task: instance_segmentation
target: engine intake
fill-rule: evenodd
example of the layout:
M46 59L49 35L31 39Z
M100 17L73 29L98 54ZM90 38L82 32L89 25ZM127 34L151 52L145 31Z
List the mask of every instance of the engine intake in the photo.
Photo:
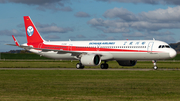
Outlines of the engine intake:
M132 66L136 65L137 61L138 60L117 60L117 61L120 66Z
M96 66L100 64L101 63L101 59L99 55L93 54L85 54L87 55L82 55L81 60L80 58L81 63L85 66Z

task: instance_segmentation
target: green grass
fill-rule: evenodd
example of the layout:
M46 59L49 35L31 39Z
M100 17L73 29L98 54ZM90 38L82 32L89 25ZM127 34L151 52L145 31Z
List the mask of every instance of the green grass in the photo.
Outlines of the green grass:
M39 101L49 101L53 100L58 101L117 101L122 100L129 101L133 100L134 101L151 101L149 100L158 101L180 101L180 79L179 71L107 71L101 70L95 71L89 70L83 71L85 70L0 70L0 101L33 101L31 100Z
M20 53L16 54L10 53L1 53L1 59L50 59L45 57L32 53Z
M17 61L14 60L10 61L0 61L0 68L76 68L76 63L80 62L78 61L71 61L73 62L69 61L24 61L26 60L22 61ZM117 62L115 61L110 61L106 63L110 64L109 65L109 68L142 68L146 69L144 68L152 69L153 67L153 63L150 61L138 61L136 65L135 66L127 67L123 66L119 66ZM158 68L167 69L180 69L180 62L178 61L157 61L157 64ZM85 68L100 68L100 66L85 66Z

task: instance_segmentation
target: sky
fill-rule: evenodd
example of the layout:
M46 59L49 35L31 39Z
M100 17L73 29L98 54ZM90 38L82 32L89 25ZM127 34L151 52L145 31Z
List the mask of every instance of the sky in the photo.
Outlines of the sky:
M5 45L6 44L14 44L13 40L12 35L14 35L20 44L26 43L25 29L24 24L23 16L30 16L35 25L43 38L48 41L65 41L72 40L76 41L91 40L146 40L152 40L152 39L164 41L168 43L176 43L180 41L180 0L0 0L0 52L5 52L11 50L17 50L22 49L17 47Z

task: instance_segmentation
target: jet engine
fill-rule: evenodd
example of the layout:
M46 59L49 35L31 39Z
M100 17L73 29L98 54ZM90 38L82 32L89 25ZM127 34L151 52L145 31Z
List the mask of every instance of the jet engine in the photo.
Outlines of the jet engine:
M81 59L80 60L82 64L82 65L87 66L96 66L100 64L101 63L101 59L99 55L95 54L85 54L87 55L82 55Z
M138 60L117 60L117 61L120 66L132 66L136 65L137 61Z

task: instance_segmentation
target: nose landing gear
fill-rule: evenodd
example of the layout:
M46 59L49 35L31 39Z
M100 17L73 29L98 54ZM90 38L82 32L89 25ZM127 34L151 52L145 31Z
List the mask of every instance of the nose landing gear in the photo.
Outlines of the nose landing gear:
M156 65L157 60L156 62L156 60L152 60L154 67L153 66L154 70L157 70L158 68Z

